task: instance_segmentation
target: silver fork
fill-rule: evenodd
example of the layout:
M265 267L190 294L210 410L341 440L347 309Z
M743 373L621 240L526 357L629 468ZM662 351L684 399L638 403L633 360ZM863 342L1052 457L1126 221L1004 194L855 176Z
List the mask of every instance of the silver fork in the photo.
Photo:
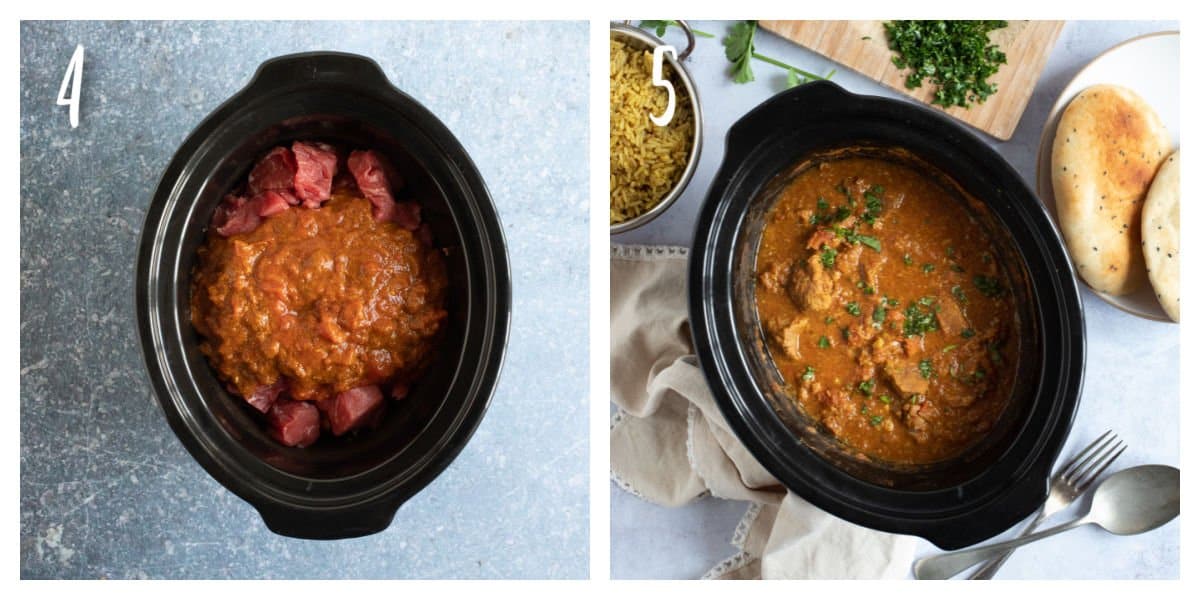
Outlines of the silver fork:
M1063 466L1052 480L1049 496L1038 514L1026 527L1020 535L1024 535L1033 531L1048 517L1066 508L1092 485L1100 474L1106 470L1128 447L1110 430L1103 434L1075 456L1072 460ZM1013 550L985 563L968 579L991 579L1011 555Z

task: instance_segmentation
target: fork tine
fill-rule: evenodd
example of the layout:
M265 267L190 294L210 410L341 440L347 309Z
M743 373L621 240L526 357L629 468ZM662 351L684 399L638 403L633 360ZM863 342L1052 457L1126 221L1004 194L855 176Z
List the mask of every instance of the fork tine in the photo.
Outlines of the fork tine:
M1096 468L1088 473L1081 476L1081 482L1077 485L1081 489L1086 489L1094 482L1096 478L1106 470L1129 446L1122 444L1113 448L1117 452L1109 457L1101 464Z
M1113 436L1105 439L1103 443L1086 455L1080 463L1076 465L1070 470L1064 473L1063 476L1069 483L1073 484L1078 480L1078 476L1087 468L1091 465L1095 464L1096 460L1104 453L1104 451L1110 448L1110 444L1117 440L1117 436Z
M1107 437L1112 434L1112 430L1110 429L1096 439L1085 448L1074 456L1069 462L1062 466L1059 472L1061 476L1066 473L1084 458L1089 455L1093 448L1102 442Z

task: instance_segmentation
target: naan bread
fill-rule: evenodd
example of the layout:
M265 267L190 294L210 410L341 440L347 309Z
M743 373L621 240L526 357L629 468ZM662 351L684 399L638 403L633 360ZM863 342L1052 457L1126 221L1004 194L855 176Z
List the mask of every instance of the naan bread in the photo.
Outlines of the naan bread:
M1132 90L1114 85L1097 85L1081 91L1064 110L1057 129L1052 151L1052 180L1060 225L1070 253L1080 275L1088 285L1099 291L1117 295L1133 292L1146 284L1147 276L1141 246L1141 214L1144 197L1159 166L1171 151L1169 134L1152 108Z
M1178 150L1168 158L1160 168L1147 194L1142 217L1143 252L1150 280L1160 304L1171 319L1178 322L1180 313L1179 302L1180 294L1179 283L1180 269L1179 246L1180 206L1180 154Z

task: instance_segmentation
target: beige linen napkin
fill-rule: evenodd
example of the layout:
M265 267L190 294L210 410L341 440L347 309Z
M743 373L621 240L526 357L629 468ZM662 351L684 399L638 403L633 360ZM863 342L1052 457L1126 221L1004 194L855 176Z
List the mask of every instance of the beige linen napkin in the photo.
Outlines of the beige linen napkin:
M681 506L706 493L721 498L751 502L731 541L740 551L714 567L703 577L722 579L824 579L904 577L912 560L915 544L913 538L874 531L837 519L787 491L754 459L731 432L713 400L692 351L686 304L687 249L657 246L613 246L611 253L611 398L617 407L610 432L611 479L621 488L648 501L670 507Z

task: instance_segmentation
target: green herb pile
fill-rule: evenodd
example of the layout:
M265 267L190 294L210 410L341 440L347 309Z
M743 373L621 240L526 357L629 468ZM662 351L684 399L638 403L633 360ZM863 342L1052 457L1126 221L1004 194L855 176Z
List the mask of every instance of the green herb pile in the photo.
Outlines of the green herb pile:
M899 69L912 69L905 82L908 89L920 87L926 79L938 87L932 103L946 107L956 106L969 108L971 103L981 103L997 91L996 85L987 81L1006 61L1006 56L988 37L989 32L1008 26L1006 21L971 21L899 20L884 23L889 48L894 52L893 63Z

